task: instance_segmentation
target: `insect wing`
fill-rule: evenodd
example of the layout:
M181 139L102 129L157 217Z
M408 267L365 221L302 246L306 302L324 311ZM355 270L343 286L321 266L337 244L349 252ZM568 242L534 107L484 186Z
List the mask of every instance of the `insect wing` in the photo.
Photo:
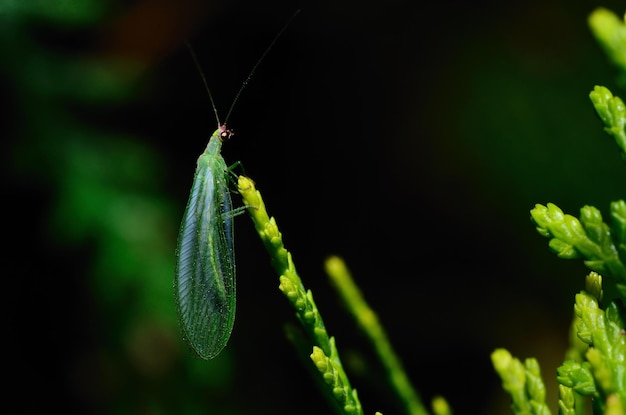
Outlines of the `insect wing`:
M235 314L235 264L234 257L232 205L227 180L226 165L218 150L211 154L204 153L199 159L189 200L181 226L178 243L176 273L174 285L176 298L177 310L184 337L197 355L205 359L213 358L224 348L230 336L233 327Z

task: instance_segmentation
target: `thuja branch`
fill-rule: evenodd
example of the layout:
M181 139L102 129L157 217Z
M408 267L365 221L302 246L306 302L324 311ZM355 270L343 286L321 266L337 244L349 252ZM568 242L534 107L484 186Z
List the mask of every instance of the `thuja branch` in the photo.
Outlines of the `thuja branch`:
M492 363L497 373L501 379L503 389L510 395L512 402L511 408L516 415L528 414L537 415L551 415L545 400L546 396L545 386L541 376L539 364L535 358L526 358L523 364L519 359L512 356L506 349L501 348L495 350L491 356Z
M380 323L376 314L367 303L358 287L354 282L351 274L343 260L338 257L334 256L327 259L325 265L326 271L333 282L347 309L354 317L359 325L370 341L378 357L386 371L390 383L399 398L403 403L409 415L426 415L427 412L422 403L420 397L412 385L406 373L400 360L394 350L383 327ZM447 403L440 397L437 404L447 408ZM438 412L435 407L433 412Z
M613 229L605 223L599 210L592 206L584 206L580 212L580 219L565 213L556 205L549 203L545 206L537 203L530 212L531 216L537 227L537 231L543 236L550 239L549 246L560 258L582 258L589 268L612 279L623 299L626 299L626 266L624 260L626 256L626 204L623 200L611 203L611 216Z
M352 388L350 382L341 362L334 338L328 335L321 315L313 299L311 290L306 290L298 274L290 252L284 247L282 236L274 218L269 217L260 193L255 187L254 182L247 177L239 176L238 181L238 190L241 195L256 229L266 249L270 256L272 265L279 276L280 283L279 288L295 310L297 317L313 343L311 359L322 376L325 384L329 387L331 394L345 415L362 415L363 411L356 390Z

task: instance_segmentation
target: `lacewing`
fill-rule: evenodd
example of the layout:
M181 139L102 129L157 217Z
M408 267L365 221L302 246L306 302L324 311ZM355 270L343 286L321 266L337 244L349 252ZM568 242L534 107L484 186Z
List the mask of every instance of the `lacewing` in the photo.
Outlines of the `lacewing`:
M240 94L265 56L299 11L296 12L279 32L256 63L235 97L227 115L224 124L220 123L216 108L204 75L200 72L211 102L217 121L218 128L211 136L204 152L198 159L189 200L183 216L178 238L174 284L176 308L184 339L197 356L204 359L211 359L218 355L228 342L234 325L236 303L235 276L235 260L233 234L233 218L237 210L233 210L229 188L229 173L228 168L221 154L222 143L233 135L232 131L227 129L226 122ZM190 53L197 67L201 68L193 51L189 46Z
M222 142L233 134L222 124L212 135L204 152L199 158L188 203L183 216L178 241L174 286L177 310L184 337L195 353L203 359L212 359L225 347L233 328L235 313L235 265L233 235L233 221L232 204L229 189L227 165L220 153Z

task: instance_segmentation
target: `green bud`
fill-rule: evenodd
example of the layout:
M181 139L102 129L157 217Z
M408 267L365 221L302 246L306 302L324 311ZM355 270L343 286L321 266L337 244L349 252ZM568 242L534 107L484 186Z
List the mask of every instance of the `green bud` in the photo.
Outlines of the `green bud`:
M275 240L281 241L281 235L279 231L274 217L269 218L265 225L264 229L264 233L267 239L271 242L274 247L277 247L278 245Z
M620 67L622 71L626 71L626 26L620 18L610 10L603 8L598 8L589 15L588 23L593 34L601 46L614 63Z
M593 90L589 95L591 101L599 117L606 127L612 126L612 117L608 109L608 103L613 97L613 96L609 89L603 86L596 85Z
M433 410L434 415L452 415L452 411L448 403L443 397L439 396L435 396L432 401L431 405Z
M602 223L602 216L600 210L593 206L587 205L581 208L580 220L584 223Z
M557 379L559 383L572 389L582 395L586 396L590 396L594 395L596 391L594 379L588 362L581 363L569 360L571 361L565 361L557 370Z
M325 327L319 327L317 325L314 329L314 332L317 337L327 337L328 335L326 331Z
M258 206L258 197L255 192L254 182L250 179L244 176L240 175L238 178L238 190L248 205L253 206Z
M529 358L525 360L525 364L527 379L526 386L528 393L532 399L534 401L541 404L545 404L545 399L546 391L541 376L540 367L538 361L534 358Z
M545 206L540 204L536 204L534 208L530 211L533 221L542 228L547 229L551 223L562 220L563 212L555 204L549 203Z
M316 346L313 346L313 351L310 357L317 368L321 373L326 373L328 370L329 359L327 358L322 349Z
M601 300L603 295L602 284L602 276L597 273L592 271L586 276L585 283L585 290L595 297L599 300Z
M558 387L559 393L559 404L562 413L567 413L574 408L575 404L575 398L572 389L559 383Z
M524 367L519 360L515 358L505 349L496 349L491 356L492 363L502 380L504 388L508 391L513 390L519 390L523 389L526 380Z
M340 387L336 386L338 387L334 387L332 391L334 397L340 402L345 402L346 398L346 394L344 388Z
M315 322L316 316L316 312L313 310L309 310L303 313L303 315L304 321L308 324L314 324Z
M334 383L336 377L334 372L333 372L330 367L329 370L323 374L323 378L326 384L331 385Z
M626 133L624 130L626 123L626 107L623 102L619 97L614 97L608 89L597 85L590 94L590 98L599 117L602 121L604 125L604 130L613 137L622 152L622 156L626 158ZM626 64L626 46L621 53ZM626 73L626 65L624 68Z
M282 275L279 278L280 283L279 286L280 291L288 297L290 301L297 297L297 290L295 284L288 278Z
M285 295L294 308L298 311L303 311L306 307L306 301L304 297L301 293L297 286L292 279L285 276L280 276L279 278L280 282L279 287L280 291Z

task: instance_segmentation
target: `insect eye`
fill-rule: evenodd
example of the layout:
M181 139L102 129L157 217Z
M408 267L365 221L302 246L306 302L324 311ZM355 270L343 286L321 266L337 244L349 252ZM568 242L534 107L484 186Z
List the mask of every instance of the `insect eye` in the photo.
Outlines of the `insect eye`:
M234 131L229 129L226 130L221 132L220 137L222 140L223 141L230 139L234 134Z
M227 129L225 124L223 124L220 126L220 130L219 137L221 141L224 141L229 139L234 135L234 131L230 129Z

